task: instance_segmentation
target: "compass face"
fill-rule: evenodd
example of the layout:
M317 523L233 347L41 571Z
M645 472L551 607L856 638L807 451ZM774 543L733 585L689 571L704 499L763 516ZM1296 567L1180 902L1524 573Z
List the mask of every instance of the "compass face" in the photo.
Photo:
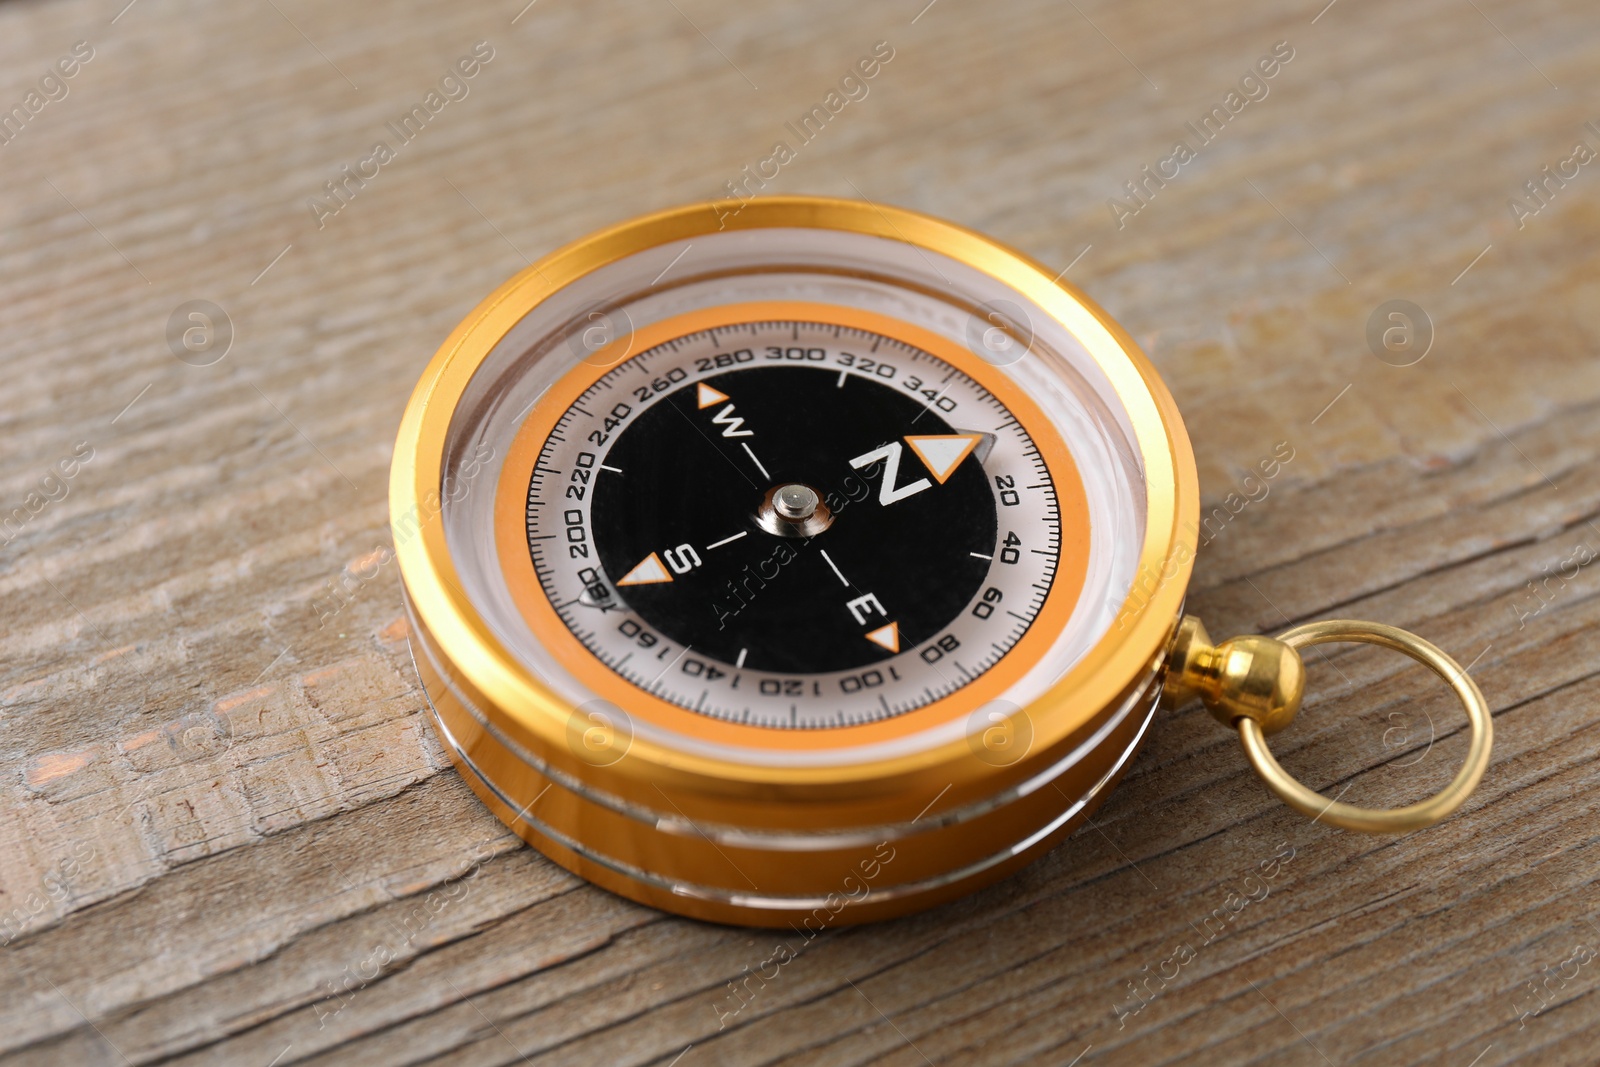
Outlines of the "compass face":
M502 477L497 535L517 599L535 632L585 684L627 709L655 700L712 720L785 730L849 727L890 720L980 686L989 692L1030 665L1016 655L1050 605L1053 618L1069 610L1083 579L1088 536L1082 486L1065 448L1025 395L981 359L890 318L785 304L701 312L656 325L625 354L603 351L556 383L524 425Z

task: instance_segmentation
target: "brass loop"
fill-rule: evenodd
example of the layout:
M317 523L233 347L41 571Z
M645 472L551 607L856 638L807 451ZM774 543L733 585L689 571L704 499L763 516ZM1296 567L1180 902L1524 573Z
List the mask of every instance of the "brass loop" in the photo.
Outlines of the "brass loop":
M1444 789L1426 801L1395 809L1371 809L1330 801L1286 773L1269 751L1259 723L1249 718L1238 718L1235 723L1246 754L1258 775L1279 798L1300 812L1345 829L1370 833L1400 833L1436 824L1460 807L1481 780L1489 762L1493 731L1491 715L1479 687L1456 662L1432 644L1404 630L1377 623L1354 620L1327 620L1299 625L1279 634L1276 639L1296 649L1329 642L1372 643L1401 652L1426 666L1453 688L1467 711L1472 733L1464 766Z

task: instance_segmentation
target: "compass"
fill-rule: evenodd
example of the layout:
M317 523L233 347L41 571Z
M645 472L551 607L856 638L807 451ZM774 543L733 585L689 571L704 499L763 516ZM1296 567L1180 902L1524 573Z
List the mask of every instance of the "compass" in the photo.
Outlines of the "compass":
M1197 544L1198 493L1193 454L1172 398L1130 337L1090 301L1023 257L969 230L897 208L818 198L762 198L729 220L705 204L652 215L588 237L539 261L485 300L447 339L413 395L396 448L390 503L415 655L435 728L467 782L504 822L555 861L609 889L651 905L714 921L814 929L899 914L955 897L1026 864L1083 821L1127 767L1160 707L1198 696L1240 736L1267 783L1292 805L1363 830L1436 822L1470 792L1488 756L1487 714L1469 677L1429 644L1377 624L1345 623L1216 645L1180 610ZM1448 795L1395 813L1328 804L1278 770L1262 739L1295 714L1303 676L1295 647L1327 640L1377 641L1423 660L1463 696L1479 742Z

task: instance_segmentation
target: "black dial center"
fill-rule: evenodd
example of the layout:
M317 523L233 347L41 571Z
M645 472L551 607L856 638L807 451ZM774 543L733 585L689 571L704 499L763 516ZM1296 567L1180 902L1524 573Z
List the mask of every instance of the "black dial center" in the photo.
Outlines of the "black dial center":
M863 668L938 637L981 589L997 547L996 500L975 445L979 435L954 428L920 396L897 384L813 366L741 368L690 384L652 401L618 434L604 462L621 473L596 479L592 491L592 541L615 594L664 636L698 655L759 672L806 674ZM757 519L763 504L792 485L814 489L830 519L824 529L808 536L776 533Z

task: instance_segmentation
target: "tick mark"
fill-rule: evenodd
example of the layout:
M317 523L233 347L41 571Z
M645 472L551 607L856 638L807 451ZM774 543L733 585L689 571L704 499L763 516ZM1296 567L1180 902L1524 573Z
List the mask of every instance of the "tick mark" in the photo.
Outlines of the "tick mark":
M741 442L741 446L758 469L764 478L771 479L771 476L769 472L755 455L748 444Z
M733 542L747 536L747 531L741 531L741 532L706 546L708 551Z
M820 550L822 557L842 583L847 588L850 584L825 550Z

